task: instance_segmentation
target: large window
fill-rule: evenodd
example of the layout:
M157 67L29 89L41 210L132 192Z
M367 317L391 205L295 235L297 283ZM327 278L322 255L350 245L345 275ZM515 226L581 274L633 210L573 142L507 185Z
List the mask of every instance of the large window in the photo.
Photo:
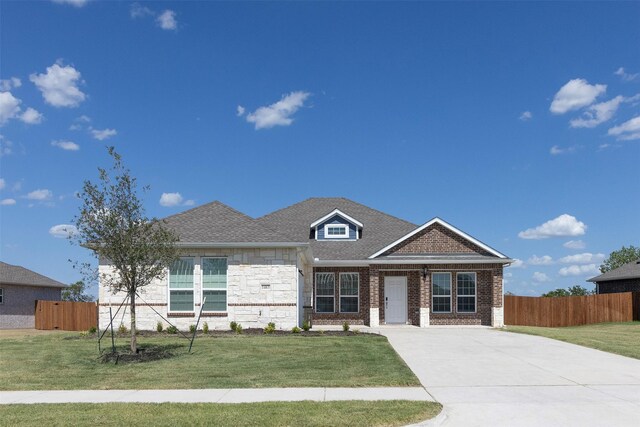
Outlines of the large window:
M223 312L227 310L227 258L202 258L202 289L204 305L203 311L212 312Z
M335 310L335 277L334 273L316 273L316 313L333 313Z
M194 258L180 258L171 265L169 279L169 311L174 312L190 312L194 311Z
M359 273L340 273L340 313L357 313L359 310Z
M451 273L432 273L432 312L437 313L446 313L451 312Z
M457 273L457 311L461 313L476 313L476 272L465 272L463 273Z

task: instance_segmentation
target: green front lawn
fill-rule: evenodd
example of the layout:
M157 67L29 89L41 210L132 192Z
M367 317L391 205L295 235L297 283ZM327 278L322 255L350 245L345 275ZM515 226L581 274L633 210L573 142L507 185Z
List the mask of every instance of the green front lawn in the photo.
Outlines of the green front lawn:
M552 328L540 327L516 326L509 326L504 329L507 331L542 336L592 348L633 358L640 359L640 322L636 321L634 322L610 323L604 323L580 326Z
M98 359L97 342L93 339L65 339L65 337L77 338L77 333L17 338L0 338L0 390L75 389L176 389L201 388L315 387L420 386L419 381L383 336L364 334L348 336L303 336L297 335L275 336L268 335L252 336L197 337L191 354L187 353L188 341L175 336L139 337L140 346L162 346L175 355L171 358L140 363L121 364L101 363ZM119 338L117 342L123 352L127 346L127 339Z
M442 408L440 404L431 402L397 401L361 401L315 402L306 401L302 402L289 402L241 404L127 404L123 403L103 404L60 404L2 405L2 421L3 425L20 426L66 425L82 426L125 425L148 426L185 425L250 426L399 426L419 422L436 416Z

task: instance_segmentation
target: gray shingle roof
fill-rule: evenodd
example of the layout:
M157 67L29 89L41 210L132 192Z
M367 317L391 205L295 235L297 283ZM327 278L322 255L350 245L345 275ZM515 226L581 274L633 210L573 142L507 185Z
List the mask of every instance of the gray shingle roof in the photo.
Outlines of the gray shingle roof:
M174 230L178 235L181 243L236 243L259 242L306 242L306 238L302 240L291 240L286 236L260 224L254 219L218 201L209 203L163 219L167 227Z
M639 260L633 261L623 265L618 268L609 271L600 275L587 280L587 281L592 282L600 282L605 281L616 280L629 279L640 278L640 258Z
M415 229L417 225L344 198L311 198L263 216L257 219L258 223L285 235L289 241L309 241L315 258L323 260L360 260L365 259L373 253ZM344 242L336 241L318 241L310 238L310 224L331 212L337 209L363 223L363 229L362 238L355 241Z
M0 283L4 284L21 285L31 286L50 287L63 288L67 285L40 274L20 266L11 265L0 261Z

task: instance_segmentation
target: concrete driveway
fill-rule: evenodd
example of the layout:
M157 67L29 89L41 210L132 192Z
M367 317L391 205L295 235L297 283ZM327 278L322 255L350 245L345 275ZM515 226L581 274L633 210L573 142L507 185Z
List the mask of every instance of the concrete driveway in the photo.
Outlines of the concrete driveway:
M409 328L380 328L379 332L388 337L389 341L418 377L429 393L445 406L441 426L640 426L640 361L546 338L512 333L485 328L431 328L427 329Z

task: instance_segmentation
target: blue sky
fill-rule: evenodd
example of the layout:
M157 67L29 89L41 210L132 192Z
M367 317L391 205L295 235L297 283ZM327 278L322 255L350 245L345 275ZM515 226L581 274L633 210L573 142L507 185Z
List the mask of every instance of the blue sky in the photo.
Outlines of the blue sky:
M580 283L595 274L602 257L623 245L640 244L640 94L640 2L446 3L424 2L106 2L77 0L51 2L3 1L0 5L0 213L0 260L30 268L66 283L80 278L67 259L87 260L87 251L69 245L55 226L69 223L79 208L74 196L86 178L97 179L96 167L110 165L105 146L114 144L140 182L152 186L145 199L149 216L163 217L216 199L255 217L313 196L344 196L419 224L440 217L521 262L507 269L506 290L527 296Z

